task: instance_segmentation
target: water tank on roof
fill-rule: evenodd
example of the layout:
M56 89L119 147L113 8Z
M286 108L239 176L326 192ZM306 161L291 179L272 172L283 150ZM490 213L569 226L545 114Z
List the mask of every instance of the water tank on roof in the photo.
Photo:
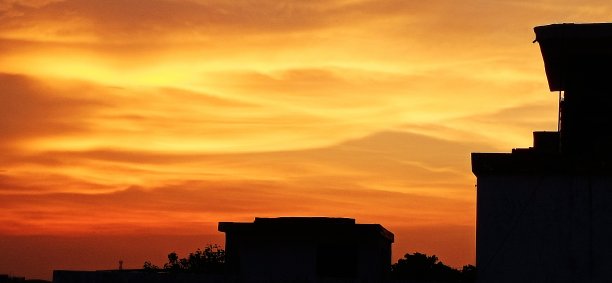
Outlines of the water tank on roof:
M565 154L590 158L599 158L612 156L612 29L612 23L598 23L594 24L557 24L535 27L536 41L540 44L550 91L564 91L563 100L560 106L560 151Z
M552 91L564 91L574 88L591 87L595 85L599 87L611 88L610 69L612 62L612 23L599 23L595 24L557 24L535 27L536 40L540 45L550 89Z

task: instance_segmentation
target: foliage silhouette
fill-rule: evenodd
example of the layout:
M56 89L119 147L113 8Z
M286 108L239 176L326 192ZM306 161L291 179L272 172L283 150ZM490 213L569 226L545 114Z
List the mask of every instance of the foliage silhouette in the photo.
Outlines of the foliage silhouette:
M162 269L148 261L144 261L143 270L154 271L183 272L204 273L223 273L225 265L225 250L216 244L206 246L203 250L198 249L185 258L181 258L174 252L168 253L168 262L164 264Z
M444 264L435 255L429 256L422 253L416 252L413 254L406 254L396 263L391 266L391 278L398 280L408 280L411 282L445 282L470 283L475 282L476 276L476 267L472 265L466 265L460 270L455 269ZM166 272L184 272L197 273L220 274L225 272L225 250L215 244L206 246L203 250L199 249L192 253L186 258L180 258L175 251L168 254L168 262L161 268L148 261L144 262L143 269L148 271L157 272L161 271Z
M475 282L476 280L476 275L477 271L476 266L472 265L464 265L461 271L462 277L462 282Z
M439 261L438 257L434 255L430 256L416 252L413 254L405 254L404 258L399 259L398 262L392 265L392 275L393 279L408 280L419 282L475 282L476 267L472 265L467 265L463 267L461 271L448 266Z

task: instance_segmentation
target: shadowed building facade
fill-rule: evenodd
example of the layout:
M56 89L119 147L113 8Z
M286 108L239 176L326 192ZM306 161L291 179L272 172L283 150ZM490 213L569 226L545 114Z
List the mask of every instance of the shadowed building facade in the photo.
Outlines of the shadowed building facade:
M301 217L283 217L279 218L257 218L251 223L219 222L219 231L226 233L226 261L228 272L241 282L383 282L388 276L391 265L391 245L394 240L394 235L379 224L356 224L354 219L343 218Z
M536 40L540 45L550 90L559 93L559 132L534 132L534 146L526 149L513 149L511 153L472 153L472 169L477 178L477 261L479 282L612 282L612 24L555 24L535 28Z

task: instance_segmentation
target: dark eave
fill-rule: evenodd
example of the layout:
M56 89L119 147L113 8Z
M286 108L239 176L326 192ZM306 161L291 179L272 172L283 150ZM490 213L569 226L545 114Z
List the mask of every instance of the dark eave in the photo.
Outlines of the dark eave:
M563 175L567 174L580 175L601 175L612 176L612 159L605 155L596 158L583 156L572 156L557 154L543 154L534 152L529 149L516 149L511 153L472 153L472 172L478 177L486 175Z

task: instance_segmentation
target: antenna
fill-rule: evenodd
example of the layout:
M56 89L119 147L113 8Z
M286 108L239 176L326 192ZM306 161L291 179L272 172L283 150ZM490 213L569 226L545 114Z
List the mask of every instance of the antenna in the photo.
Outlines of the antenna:
M558 109L558 132L561 132L562 120L562 110L563 106L562 106L564 99L564 95L562 90L559 90L559 94Z

